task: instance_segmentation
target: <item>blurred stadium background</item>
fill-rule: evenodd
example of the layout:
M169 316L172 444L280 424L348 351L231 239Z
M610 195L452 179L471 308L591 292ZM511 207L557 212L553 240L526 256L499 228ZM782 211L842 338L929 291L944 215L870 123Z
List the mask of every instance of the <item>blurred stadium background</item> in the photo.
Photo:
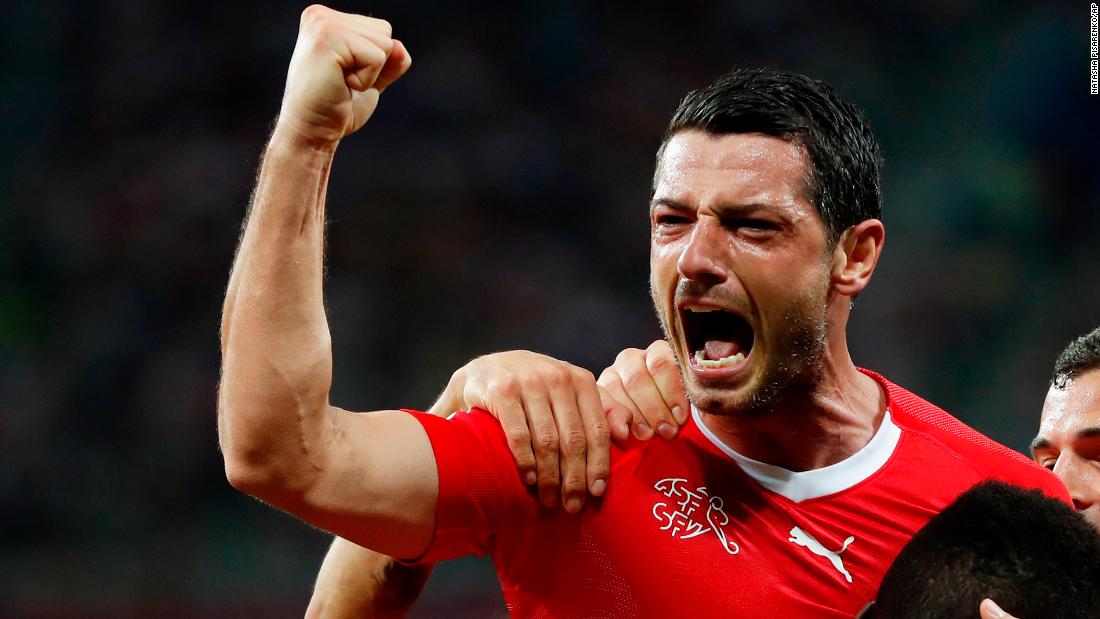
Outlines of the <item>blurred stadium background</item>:
M815 2L458 3L377 1L334 6L390 19L416 59L410 75L389 92L368 128L340 148L329 198L331 226L328 296L335 342L335 402L349 408L427 407L457 366L478 353L528 347L599 370L623 347L645 345L658 335L647 294L647 200L654 150L668 116L681 96L733 65L789 67L825 79L867 111L884 147L887 251L873 285L858 301L851 329L856 360L931 399L1002 442L1022 450L1032 436L1053 357L1070 338L1100 323L1100 197L1097 97L1088 97L1087 2L856 2L834 8ZM5 617L301 616L328 537L233 491L224 480L214 425L220 301L259 154L278 106L302 2L5 2L0 12L0 612ZM502 612L490 565L466 559L436 572L416 615L485 616Z

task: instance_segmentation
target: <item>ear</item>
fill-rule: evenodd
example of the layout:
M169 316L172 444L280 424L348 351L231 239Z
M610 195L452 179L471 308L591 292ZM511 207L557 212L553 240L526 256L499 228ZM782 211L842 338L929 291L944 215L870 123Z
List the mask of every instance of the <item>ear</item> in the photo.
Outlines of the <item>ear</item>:
M834 289L841 294L853 297L863 290L869 282L883 248L885 232L882 222L877 219L867 219L847 229L838 241L834 249L831 276Z

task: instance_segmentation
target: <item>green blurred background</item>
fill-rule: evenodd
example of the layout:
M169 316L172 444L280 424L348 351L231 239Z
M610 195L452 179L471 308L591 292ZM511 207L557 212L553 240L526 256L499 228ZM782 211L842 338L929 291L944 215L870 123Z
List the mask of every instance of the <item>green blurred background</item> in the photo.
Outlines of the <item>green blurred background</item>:
M1021 450L1032 437L1053 358L1072 337L1100 324L1100 200L1098 98L1088 94L1088 3L938 1L922 3L716 2L636 3L380 2L334 6L390 19L416 60L410 75L390 90L369 126L339 149L331 186L328 296L336 353L335 403L354 409L428 406L454 369L478 353L528 347L599 371L625 346L643 346L659 335L647 295L647 202L653 155L663 127L680 96L734 65L791 68L825 79L867 112L884 148L888 243L874 283L857 303L850 330L855 360L920 393L1003 443ZM5 2L0 9L0 540L0 617L300 617L328 537L233 491L224 480L214 425L220 301L259 155L276 112L302 5L292 2ZM486 616L503 612L490 566L465 559L433 575L417 616Z

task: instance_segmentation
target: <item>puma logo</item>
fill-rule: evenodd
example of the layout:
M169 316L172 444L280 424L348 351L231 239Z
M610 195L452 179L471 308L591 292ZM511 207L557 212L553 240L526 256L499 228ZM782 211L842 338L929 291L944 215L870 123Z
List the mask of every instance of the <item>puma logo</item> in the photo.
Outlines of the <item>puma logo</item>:
M814 554L824 557L829 560L832 564L845 578L848 583L852 583L853 579L849 572L845 569L841 555L856 538L850 535L843 543L842 547L838 550L834 552L826 548L816 539L811 535L800 528L796 526L789 531L791 536L788 541L807 548Z

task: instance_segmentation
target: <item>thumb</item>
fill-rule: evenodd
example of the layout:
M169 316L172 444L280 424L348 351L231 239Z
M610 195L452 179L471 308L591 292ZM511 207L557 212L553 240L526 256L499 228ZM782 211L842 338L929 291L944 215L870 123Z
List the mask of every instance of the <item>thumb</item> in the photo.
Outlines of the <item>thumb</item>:
M629 409L628 409L619 402L601 385L597 385L604 410L607 417L608 425L612 438L618 442L623 442L629 439L629 428L633 416Z
M1017 619L1002 609L992 600L987 598L982 601L980 605L980 615L981 619Z

